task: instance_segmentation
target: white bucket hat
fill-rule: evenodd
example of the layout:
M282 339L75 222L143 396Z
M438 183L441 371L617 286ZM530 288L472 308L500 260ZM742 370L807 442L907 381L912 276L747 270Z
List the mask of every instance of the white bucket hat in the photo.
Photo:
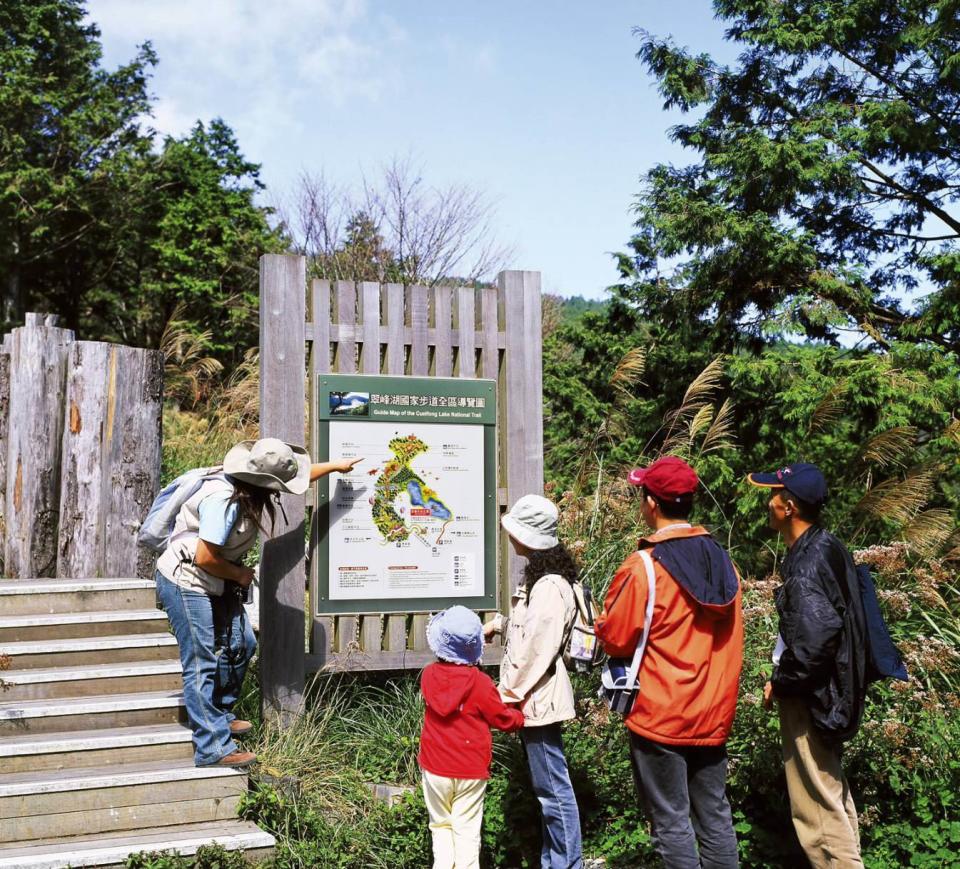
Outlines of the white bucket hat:
M430 648L438 658L456 664L473 665L481 659L484 645L482 624L478 616L472 611L460 605L456 605L434 615L429 621L426 632L427 641Z
M303 447L286 443L276 438L264 438L256 441L248 440L237 443L226 455L223 462L223 472L232 477L268 490L300 495L309 488L311 463L309 455Z
M545 497L533 494L524 496L517 501L509 512L501 517L501 524L508 533L526 547L533 550L544 550L551 549L559 544L557 531L559 512L555 504Z

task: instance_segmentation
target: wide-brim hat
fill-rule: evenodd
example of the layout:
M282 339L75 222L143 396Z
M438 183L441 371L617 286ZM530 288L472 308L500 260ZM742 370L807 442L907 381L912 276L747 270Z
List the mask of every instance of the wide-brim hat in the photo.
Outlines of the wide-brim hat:
M226 455L223 462L223 473L242 481L272 491L299 495L304 494L309 487L311 462L308 452L304 447L286 443L276 438L264 438L256 441L246 440L235 445Z
M558 529L559 512L555 504L547 498L537 495L525 495L515 503L510 511L501 517L502 527L514 538L530 550L549 550L559 545Z
M472 665L480 661L483 653L483 631L480 619L472 610L460 605L455 605L434 615L428 623L426 631L427 644L438 658L456 664Z

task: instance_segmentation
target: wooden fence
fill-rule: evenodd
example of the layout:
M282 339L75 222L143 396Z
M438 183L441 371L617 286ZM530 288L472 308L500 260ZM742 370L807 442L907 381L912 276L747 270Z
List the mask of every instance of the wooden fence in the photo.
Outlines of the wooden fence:
M135 534L159 486L163 364L162 353L100 342L75 341L73 331L56 327L56 316L27 313L25 325L5 335L0 349L0 556L3 562L0 574L9 577L127 577L151 575L153 555L137 547Z
M541 304L539 272L502 271L494 288L404 286L399 284L313 280L307 288L304 258L272 255L261 258L261 435L301 440L305 391L309 383L309 440L314 456L317 448L315 396L315 378L327 372L496 379L498 386L498 499L502 511L524 494L543 492L542 421ZM299 661L296 652L303 629L303 526L278 524L278 534L265 546L263 562L264 588L277 588L262 605L261 671L265 701L279 711L296 709L306 669L380 669L421 666L433 657L426 651L424 629L429 613L324 616L313 619L309 657ZM521 578L522 563L501 539L500 607ZM312 527L312 539L326 530Z

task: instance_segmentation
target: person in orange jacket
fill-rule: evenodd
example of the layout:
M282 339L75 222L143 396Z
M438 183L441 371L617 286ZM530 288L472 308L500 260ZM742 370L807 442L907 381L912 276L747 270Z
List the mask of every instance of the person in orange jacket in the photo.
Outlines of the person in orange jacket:
M698 479L693 467L671 455L630 473L629 482L642 488L642 517L654 533L640 540L638 549L646 549L652 557L655 577L655 600L649 637L639 670L639 694L625 722L630 734L631 756L637 788L651 823L656 848L670 869L730 869L738 866L738 851L730 807L725 793L727 757L725 744L734 719L743 651L743 629L739 578L728 554L714 541L705 528L689 524ZM643 631L649 589L644 562L639 550L628 557L614 576L595 627L597 637L610 657L632 658Z

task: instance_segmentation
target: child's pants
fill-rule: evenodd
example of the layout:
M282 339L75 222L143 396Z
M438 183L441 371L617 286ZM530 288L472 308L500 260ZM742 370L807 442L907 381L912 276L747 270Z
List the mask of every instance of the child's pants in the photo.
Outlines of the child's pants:
M433 869L478 869L484 797L488 780L448 778L423 770L423 791L430 819L434 860Z

